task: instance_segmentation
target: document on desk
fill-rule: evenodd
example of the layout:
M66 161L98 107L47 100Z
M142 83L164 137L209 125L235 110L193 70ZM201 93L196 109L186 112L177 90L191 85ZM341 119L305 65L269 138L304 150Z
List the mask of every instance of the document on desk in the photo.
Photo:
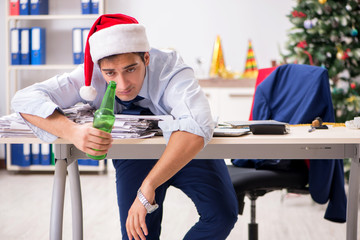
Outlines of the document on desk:
M12 114L0 117L0 138L15 137L35 137L32 131L25 123L22 119L21 117L14 113Z
M113 138L118 138L122 139L129 138L146 138L151 137L160 132L158 125L158 121L163 121L169 119L173 119L173 117L169 115L131 115L115 114L116 118L112 133ZM32 131L26 124L22 118L14 112L13 114L0 117L0 137L4 138L9 137L35 137ZM64 109L61 110L67 118L79 124L91 123L93 120L93 113L97 110L87 104L77 104L70 108Z

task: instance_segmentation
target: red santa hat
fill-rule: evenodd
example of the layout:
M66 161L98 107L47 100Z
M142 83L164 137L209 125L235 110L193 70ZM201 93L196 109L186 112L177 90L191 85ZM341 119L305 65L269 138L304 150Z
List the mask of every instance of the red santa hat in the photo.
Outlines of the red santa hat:
M81 87L80 91L80 95L84 100L93 101L96 97L96 92L95 88L91 86L92 75L93 71L94 63L97 64L98 60L108 56L119 54L135 52L148 52L150 48L145 31L145 27L139 24L135 18L121 14L106 14L99 17L92 26L88 35L85 49L84 60L84 64L85 86Z

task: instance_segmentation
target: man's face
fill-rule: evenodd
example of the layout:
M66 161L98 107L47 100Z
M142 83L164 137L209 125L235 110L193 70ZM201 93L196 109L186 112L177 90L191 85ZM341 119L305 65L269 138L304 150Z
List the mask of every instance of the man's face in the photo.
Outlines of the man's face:
M101 60L100 66L102 74L108 84L110 81L114 81L117 83L116 92L116 96L122 100L127 101L134 99L138 94L141 89L144 79L146 71L146 67L149 63L149 53L145 53L145 65L144 63L139 55L132 53L125 53Z

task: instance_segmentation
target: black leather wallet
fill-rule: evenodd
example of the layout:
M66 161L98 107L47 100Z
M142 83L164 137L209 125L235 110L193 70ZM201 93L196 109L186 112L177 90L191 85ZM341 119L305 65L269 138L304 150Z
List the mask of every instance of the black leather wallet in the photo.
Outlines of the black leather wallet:
M249 125L250 131L254 134L284 134L288 133L290 129L288 124L286 123L270 120L268 121L255 121Z

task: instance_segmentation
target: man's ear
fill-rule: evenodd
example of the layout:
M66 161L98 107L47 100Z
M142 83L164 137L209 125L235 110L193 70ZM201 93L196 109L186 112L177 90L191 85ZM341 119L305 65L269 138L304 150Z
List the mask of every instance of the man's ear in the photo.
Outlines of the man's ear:
M145 52L144 57L145 62L145 66L148 66L150 62L150 56L149 52Z

